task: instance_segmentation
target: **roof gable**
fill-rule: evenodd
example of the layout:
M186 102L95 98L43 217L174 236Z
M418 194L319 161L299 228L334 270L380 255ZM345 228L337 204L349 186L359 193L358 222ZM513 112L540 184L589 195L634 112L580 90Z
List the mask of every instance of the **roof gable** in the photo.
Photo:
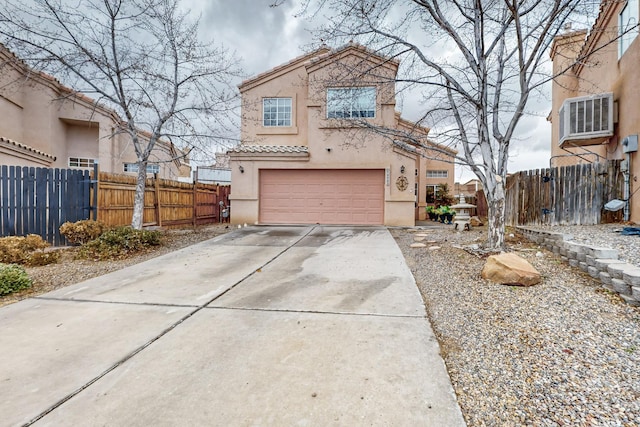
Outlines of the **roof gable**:
M313 58L331 51L328 47L323 45L323 46L309 53L304 54L264 72L243 81L238 87L241 93L243 92L282 75L292 70L301 66Z
M370 65L370 69L366 67L359 72L362 74L366 74L372 69L380 68L381 67L396 74L399 66L399 60L384 57L369 49L362 45L352 42L339 48L329 51L310 60L306 67L308 74L311 74L334 63L344 61L345 58L353 58L357 60L359 65L366 64Z

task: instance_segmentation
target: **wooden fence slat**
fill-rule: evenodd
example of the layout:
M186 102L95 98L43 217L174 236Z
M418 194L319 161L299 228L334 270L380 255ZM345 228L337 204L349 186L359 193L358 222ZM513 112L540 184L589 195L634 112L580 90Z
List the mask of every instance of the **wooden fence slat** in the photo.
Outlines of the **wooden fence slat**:
M0 222L2 226L1 228L3 235L10 235L11 231L9 224L8 190L9 186L8 169L7 165L2 165L0 171L1 171L0 178Z
M24 235L23 221L21 197L23 193L22 187L23 183L22 175L23 169L19 167L15 167L15 186L16 204L15 213L16 235Z
M55 216L53 207L54 203L55 195L54 172L55 170L51 169L46 170L47 179L47 183L48 203L47 202L48 213L46 219L46 229L43 231L46 235L45 240L47 240L50 244L54 244L54 240L58 240L53 237L58 234L55 229L56 223L54 220Z
M623 183L619 170L620 160L606 162L524 171L511 175L507 180L507 190L505 200L506 207L505 220L507 225L537 225L541 224L560 225L582 224L589 225L621 219L621 214L608 212L603 209L605 203L615 198L619 198Z

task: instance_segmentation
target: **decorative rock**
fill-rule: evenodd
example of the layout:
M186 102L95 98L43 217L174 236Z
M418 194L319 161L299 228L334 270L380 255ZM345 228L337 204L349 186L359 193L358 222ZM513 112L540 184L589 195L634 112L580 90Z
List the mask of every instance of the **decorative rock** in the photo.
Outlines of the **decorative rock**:
M506 284L519 284L525 286L529 286L537 284L541 281L540 273L528 262L524 259L513 253L504 253L502 254L489 256L481 274L483 278L497 283Z
M542 252L538 251L535 256L538 258L543 258L544 256L544 254Z
M620 260L606 259L596 259L595 262L595 267L603 271L607 271L607 266L611 264L624 264L625 262Z
M412 248L424 248L427 246L423 243L414 243L409 246Z
M621 264L609 264L607 267L607 271L611 276L613 278L619 279L623 279L623 273L625 270L638 268L633 265L628 263L623 263Z
M479 217L475 216L472 216L469 221L472 227L476 227L484 225L485 224L481 221Z
M416 237L421 237L425 238L429 235L422 232L421 233L417 233L413 236Z
M640 301L639 301L632 297L627 295L621 294L620 296L626 304L630 305L631 306L639 307L640 305Z
M631 286L630 286L622 280L614 278L611 280L611 284L614 289L617 293L626 295L630 296L632 294L631 291Z
M414 236L414 241L419 242L424 241L426 237L424 236L417 236L417 234L415 238Z
M633 268L635 269L631 269L625 270L623 272L623 280L628 284L632 286L640 286L640 268Z
M611 285L611 276L606 272L603 271L599 273L599 278L601 282L605 285Z
M432 246L427 249L432 250L437 250L442 248L439 246Z

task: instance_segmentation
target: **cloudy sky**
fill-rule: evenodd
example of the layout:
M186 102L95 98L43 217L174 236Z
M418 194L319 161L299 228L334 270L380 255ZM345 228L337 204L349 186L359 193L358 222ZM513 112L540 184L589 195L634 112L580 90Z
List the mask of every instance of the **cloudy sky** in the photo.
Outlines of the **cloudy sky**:
M251 76L265 71L304 53L310 49L309 45L316 41L309 30L318 24L295 16L300 9L299 0L288 0L278 7L268 7L275 0L192 0L187 3L193 13L201 15L201 29L204 37L212 38L233 50L242 58L242 64L246 74ZM518 130L518 139L512 143L511 157L509 172L549 167L551 125L545 120L551 105L549 88L547 96L541 96L531 101L527 109L536 113L521 119ZM405 95L401 113L406 119L414 120L420 117L419 93ZM464 181L473 178L473 174L458 167L456 174L456 181Z

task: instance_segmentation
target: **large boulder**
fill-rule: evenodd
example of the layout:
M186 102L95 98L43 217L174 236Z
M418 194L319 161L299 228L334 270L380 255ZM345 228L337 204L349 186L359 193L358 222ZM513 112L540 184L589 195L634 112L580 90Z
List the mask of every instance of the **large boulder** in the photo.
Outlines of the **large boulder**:
M503 254L489 256L481 274L483 278L497 283L514 285L531 286L537 284L541 281L541 275L528 261L513 253L501 253Z

